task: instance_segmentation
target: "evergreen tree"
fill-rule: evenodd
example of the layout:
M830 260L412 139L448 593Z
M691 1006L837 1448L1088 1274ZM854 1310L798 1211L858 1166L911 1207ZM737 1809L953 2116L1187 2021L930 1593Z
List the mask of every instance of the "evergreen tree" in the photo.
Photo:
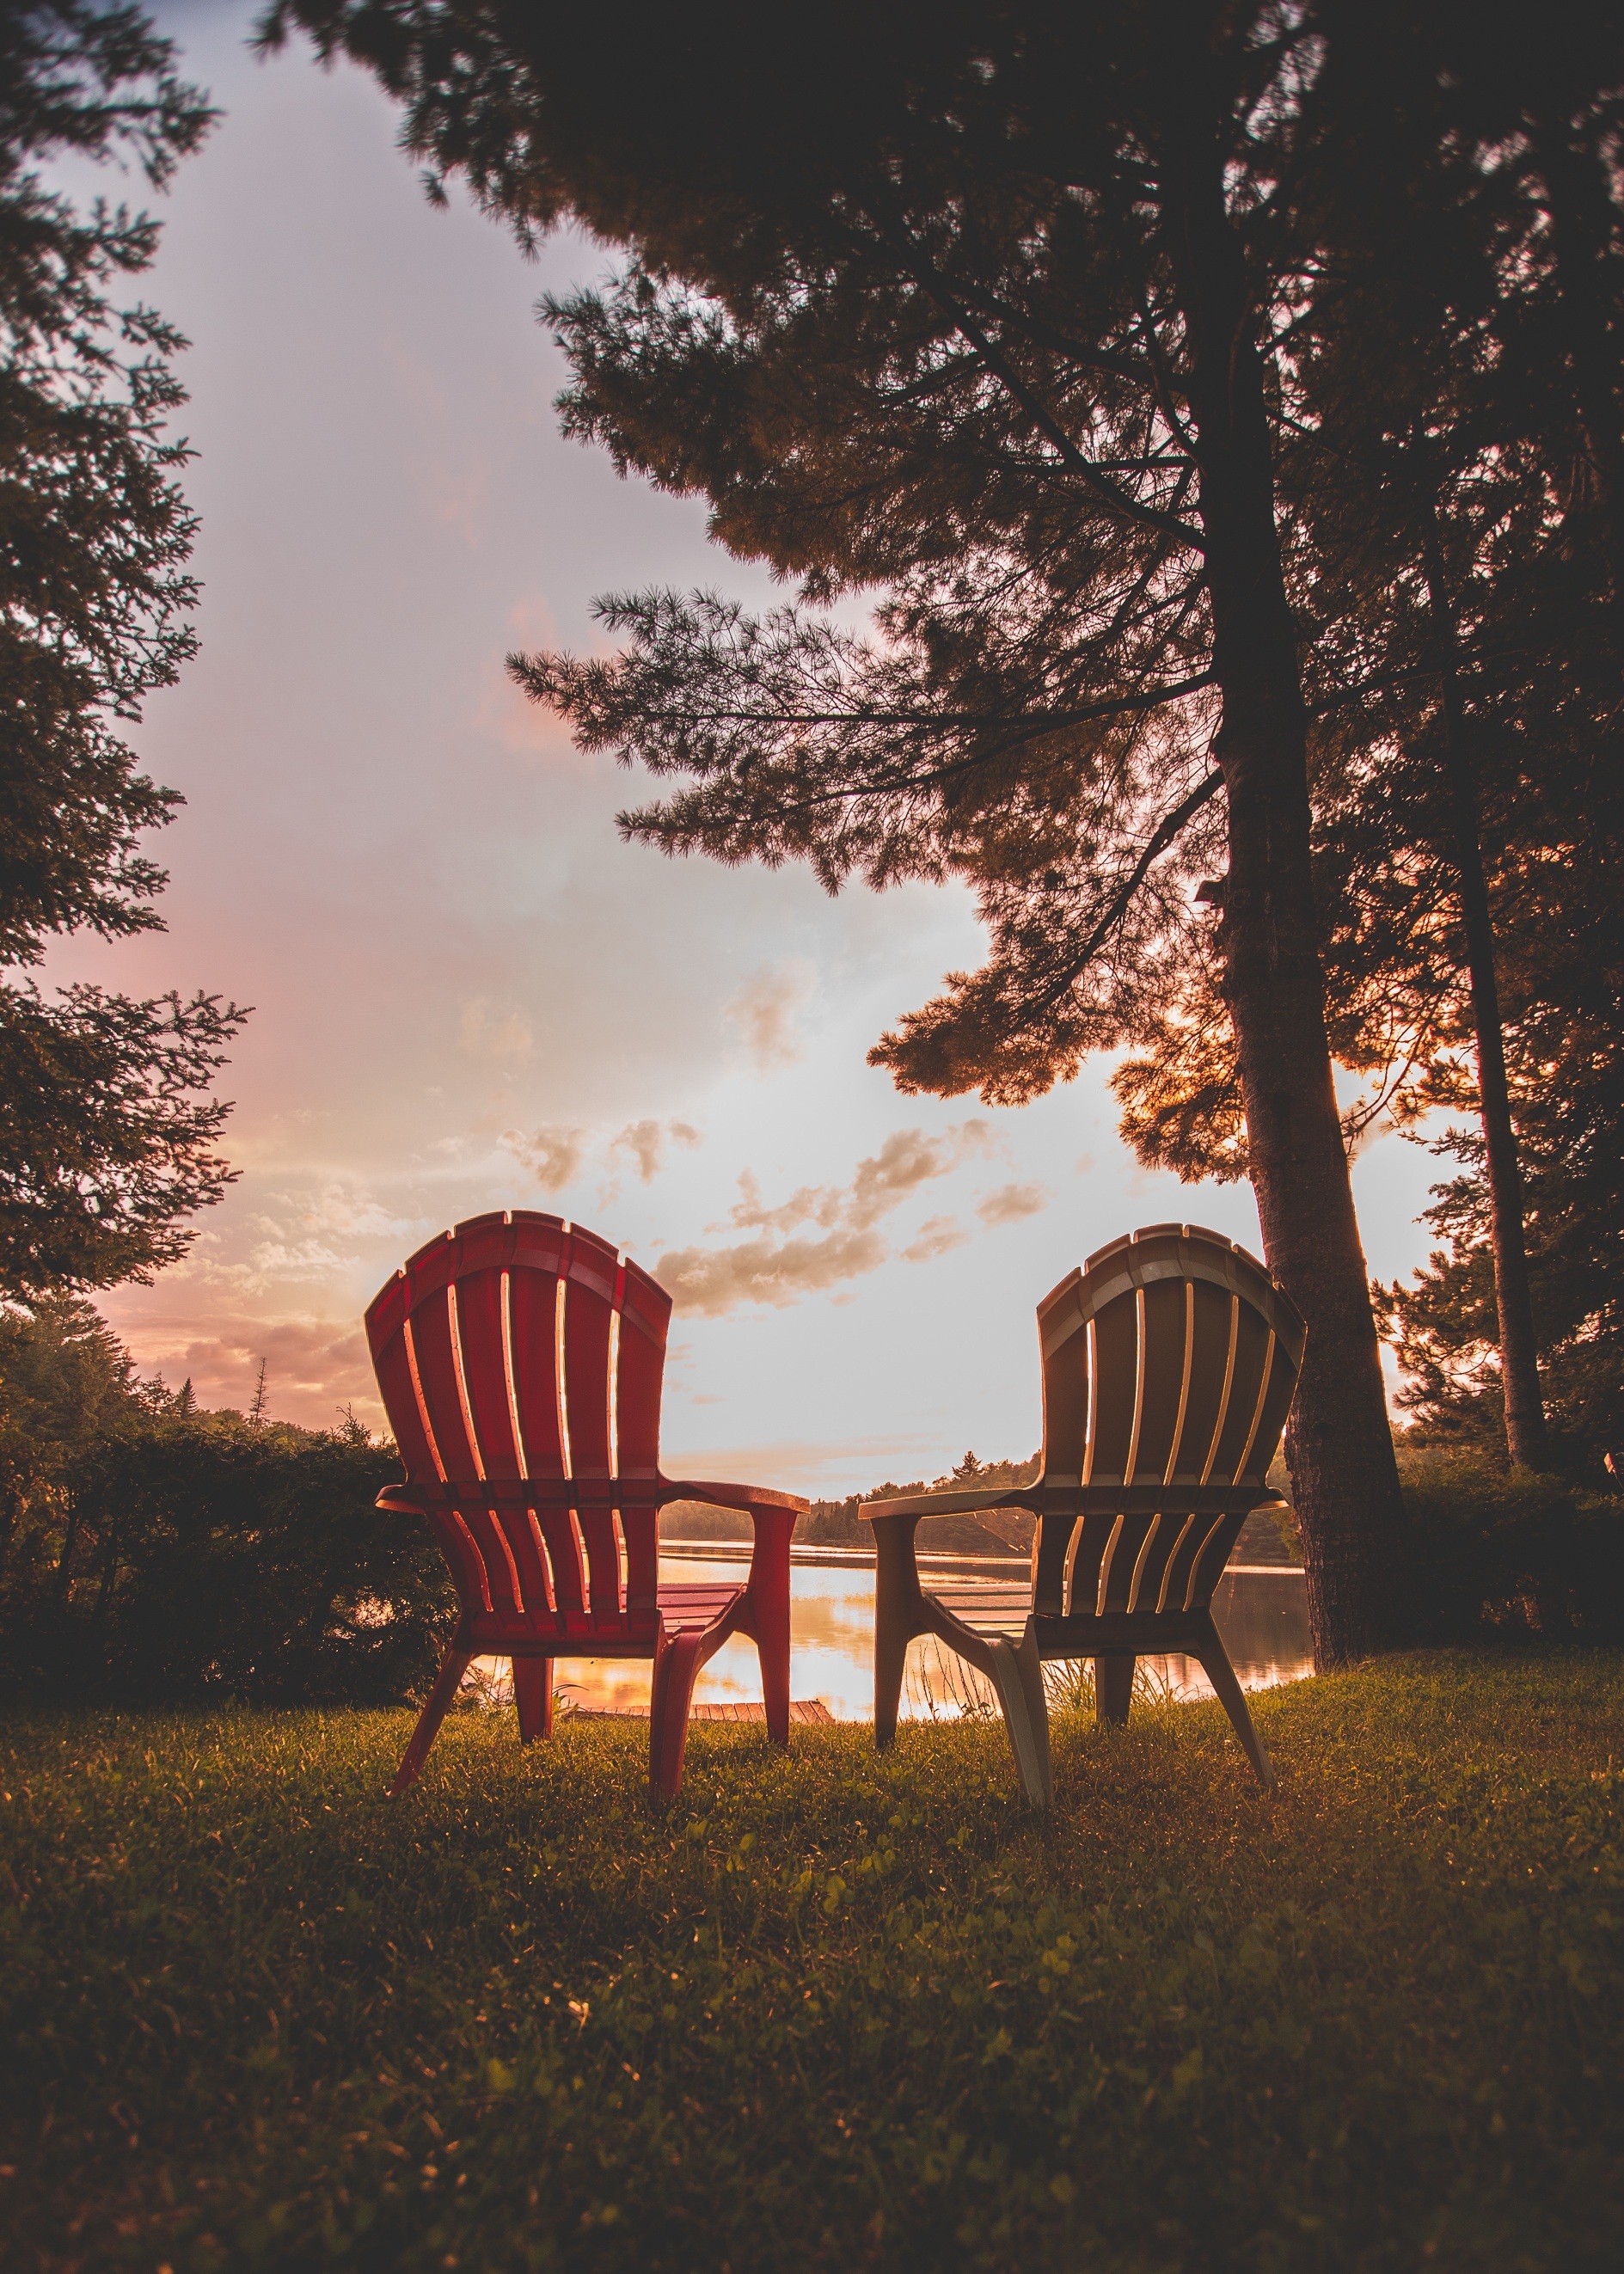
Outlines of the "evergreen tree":
M1320 712L1314 759L1318 880L1337 1056L1378 1075L1364 1112L1476 1103L1494 1269L1498 1391L1513 1462L1543 1463L1544 1427L1514 1125L1519 1078L1528 1098L1553 1064L1553 1033L1583 998L1562 959L1528 949L1567 930L1553 877L1574 905L1595 907L1620 747L1620 628L1604 463L1592 447L1597 415L1572 356L1574 275L1561 260L1549 138L1595 156L1617 148L1624 41L1590 16L1560 11L1541 26L1538 56L1519 76L1529 30L1522 19L1360 7L1340 24L1316 100L1347 154L1342 194L1327 166L1314 233L1320 250L1292 329L1296 414L1282 440L1282 491L1295 515L1289 572L1300 620L1313 626L1310 685ZM1192 1048L1187 998L1120 1076L1142 1148L1222 1169L1238 1152L1234 1078L1218 1023L1203 1021ZM1615 343L1624 312L1616 207L1592 274L1583 280L1586 323L1601 305ZM1518 1009L1507 1032L1497 964L1516 960ZM1541 1204L1547 1223L1558 1193L1547 1177Z
M618 282L549 307L575 372L566 422L666 487L706 493L721 541L801 581L801 604L759 626L713 603L650 594L605 611L629 645L616 665L530 659L524 683L570 717L580 739L695 781L627 825L666 848L813 862L826 881L959 873L979 888L996 959L880 1047L902 1085L1019 1099L1073 1070L1082 1051L1123 1041L1183 962L1192 843L1228 853L1219 957L1268 1262L1310 1321L1289 1450L1321 1663L1365 1650L1381 1637L1399 1495L1329 1058L1310 866L1305 704L1276 526L1274 417L1287 370L1274 348L1300 282L1292 190L1317 156L1309 104L1322 35L1311 11L1041 4L824 11L789 58L736 6L610 24L555 9L291 0L273 13L370 62L408 104L407 140L527 230L570 214L628 250ZM849 639L807 609L866 587L880 591L879 642Z
M158 235L152 219L98 200L86 215L44 183L40 168L55 156L136 161L158 187L205 134L211 112L172 72L172 51L138 8L73 0L28 0L0 12L0 1294L145 1277L189 1244L183 1218L219 1198L229 1172L214 1149L227 1109L207 1094L242 1013L207 995L144 1002L80 984L48 998L24 973L41 961L53 937L86 928L112 939L160 926L152 901L166 879L139 845L181 802L140 772L123 734L151 690L170 683L195 643L186 620L196 593L186 568L194 527L175 478L187 454L166 424L184 397L171 365L183 340L154 310L109 295L151 263Z
M627 825L667 848L813 862L825 880L960 874L978 888L995 960L885 1040L877 1054L904 1086L1026 1097L1155 1014L1187 962L1194 877L1228 855L1215 962L1234 1037L1267 1256L1311 1325L1289 1449L1321 1663L1364 1650L1380 1637L1398 1492L1332 1077L1310 869L1305 707L1275 522L1274 418L1284 368L1274 351L1302 266L1288 189L1315 160L1303 97L1319 68L1313 15L1201 4L901 8L824 14L786 67L736 7L611 28L556 11L290 0L273 14L370 61L408 106L407 140L527 230L571 213L628 251L617 283L550 307L575 371L566 421L665 486L708 494L718 538L801 582L801 605L758 626L713 603L650 594L605 611L629 644L618 665L530 659L524 681L571 718L580 739L697 781ZM808 608L877 587L880 642L846 638Z
M1334 464L1372 434L1332 369L1338 291L1379 286L1409 199L1443 155L1454 169L1433 216L1476 282L1496 260L1479 120L1446 117L1452 58L1435 38L1347 7L951 8L823 19L787 71L736 9L599 26L550 8L289 0L271 16L369 61L408 107L406 141L528 234L570 212L628 252L613 285L547 305L575 371L566 423L665 486L708 495L719 538L800 582L800 602L758 623L709 597L648 593L605 604L620 660L520 659L521 682L569 716L580 740L692 783L625 826L668 849L812 862L825 882L960 874L977 888L994 957L876 1051L904 1086L1018 1103L1072 1072L1085 1050L1140 1043L1122 1079L1133 1135L1185 1171L1245 1167L1256 1186L1269 1261L1311 1319L1310 1352L1289 1445L1322 1660L1377 1635L1394 1482L1334 1096L1318 949L1331 954L1338 1054L1405 1081L1407 1044L1437 1083L1472 1018L1487 1088L1499 1035L1475 772L1450 719L1460 675L1461 572L1416 481L1435 372L1411 352L1393 380L1408 488L1376 470L1384 514L1350 546L1324 463L1304 481L1301 435ZM1342 631L1315 602L1328 556L1355 552L1367 585L1379 537L1424 568L1384 622ZM1306 673L1342 761L1321 802L1321 863L1343 890L1317 917L1311 882L1306 706L1296 639L1320 632ZM1432 696L1402 743L1360 696L1359 648L1383 689L1402 681L1418 626ZM877 589L879 642L842 635L817 604ZM1402 55L1410 115L1395 135L1377 105L1388 33ZM1372 264L1347 216L1372 184L1387 243ZM1446 290L1428 342L1459 337L1469 312Z
M1504 1423L1514 1463L1544 1460L1544 1427L1513 1121L1522 1040L1506 1030L1497 962L1521 928L1552 926L1550 878L1606 862L1605 787L1619 754L1620 646L1611 538L1592 441L1597 416L1565 345L1575 335L1550 169L1539 157L1553 130L1592 164L1617 150L1624 44L1590 15L1560 10L1541 23L1536 68L1519 77L1524 19L1360 7L1320 14L1334 34L1314 94L1323 145L1306 266L1288 344L1292 387L1279 441L1289 588L1307 640L1317 890L1335 1056L1372 1079L1344 1118L1353 1134L1384 1111L1411 1119L1434 1105L1477 1105L1492 1231ZM1240 1174L1246 1160L1237 1070L1210 946L1196 945L1116 1075L1127 1130L1143 1156L1193 1174ZM1605 199L1594 271L1581 282L1607 341L1620 338L1619 215ZM1543 1005L1522 992L1517 1018L1551 1063L1551 1026L1563 1016L1565 975L1545 959L1557 993Z
M1585 813L1554 817L1546 846L1520 865L1518 917L1501 954L1513 1103L1523 1162L1533 1314L1544 1386L1562 1465L1624 1472L1624 1046L1617 1011L1624 994L1624 823L1616 764L1598 766L1576 796ZM1456 1131L1436 1148L1457 1157L1461 1172L1440 1191L1428 1219L1443 1244L1412 1284L1383 1290L1387 1325L1408 1378L1403 1397L1428 1438L1476 1444L1491 1442L1502 1427L1504 1402L1495 1298L1490 1199L1481 1141Z

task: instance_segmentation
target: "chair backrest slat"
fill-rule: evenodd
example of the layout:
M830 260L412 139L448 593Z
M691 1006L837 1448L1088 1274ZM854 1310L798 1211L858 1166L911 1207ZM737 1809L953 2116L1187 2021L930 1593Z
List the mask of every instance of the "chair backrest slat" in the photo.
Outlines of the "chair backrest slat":
M1138 1366L1138 1306L1131 1295L1087 1321L1090 1375L1095 1391L1090 1402L1089 1433L1083 1463L1083 1480L1091 1484L1124 1481L1130 1472L1130 1456L1137 1434L1138 1403L1137 1388L1143 1376ZM1111 1394L1125 1386L1126 1398Z
M530 1511L538 1537L544 1543L550 1570L555 1609L566 1618L585 1623L587 1616L584 1567L580 1540L572 1514L567 1507L554 1505Z
M564 1412L570 1479L602 1482L612 1475L611 1416L613 1347L619 1325L616 1300L620 1269L615 1250L592 1234L572 1229L566 1271L563 1318ZM607 1629L620 1623L623 1614L620 1535L611 1510L602 1505L579 1507L576 1519L586 1555L589 1598L594 1625Z
M456 1319L462 1380L483 1475L489 1478L512 1481L523 1474L515 1434L515 1417L508 1390L504 1336L504 1273L500 1264L468 1272L455 1283Z
M622 1281L616 1383L616 1474L628 1485L642 1480L653 1480L658 1474L660 1400L670 1299L656 1284L628 1268ZM650 1290L658 1302L649 1301Z
M1142 1356L1139 1372L1140 1426L1131 1480L1160 1481L1166 1480L1177 1444L1186 1387L1186 1360L1193 1358L1190 1296L1192 1291L1191 1282L1163 1280L1138 1291L1138 1306L1141 1326Z
M432 1290L413 1309L408 1329L417 1374L439 1457L447 1479L480 1480L484 1470L472 1438L462 1389L460 1344L455 1341L455 1289L450 1284Z
M1050 1615L1204 1608L1244 1519L1244 1510L1194 1515L1192 1491L1206 1486L1262 1491L1295 1388L1305 1334L1299 1316L1254 1257L1221 1236L1187 1225L1157 1225L1109 1244L1065 1278L1038 1307L1044 1381L1044 1463L1034 1563L1034 1609ZM1097 1495L1102 1487L1166 1486L1161 1508L1078 1509L1079 1485Z
M1238 1307L1234 1293L1209 1281L1191 1282L1190 1305L1192 1343L1190 1391L1176 1475L1181 1480L1209 1481L1232 1387L1232 1339Z
M620 1268L615 1251L590 1234L572 1229L565 1284L564 1335L565 1414L568 1442L569 1474L575 1480L604 1480L611 1476L611 1347L618 1324L616 1299Z
M598 1237L541 1212L518 1211L472 1219L422 1247L376 1298L366 1321L377 1375L410 1481L440 1488L431 1515L467 1611L504 1630L589 1635L649 1624L657 1604L659 1402L671 1299L653 1280ZM530 1506L493 1487L536 1487Z

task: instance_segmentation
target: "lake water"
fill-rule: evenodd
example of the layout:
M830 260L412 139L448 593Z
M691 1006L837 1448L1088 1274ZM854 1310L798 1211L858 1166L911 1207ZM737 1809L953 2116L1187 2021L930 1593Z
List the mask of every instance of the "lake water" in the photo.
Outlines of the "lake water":
M792 1698L821 1701L838 1720L872 1720L874 1566L824 1552L816 1562L798 1561L792 1566ZM1214 1595L1214 1615L1243 1685L1254 1690L1299 1678L1312 1671L1303 1575L1289 1567L1231 1566ZM911 1646L901 1711L914 1717L958 1713L970 1698L987 1694L971 1668L928 1638ZM647 1713L650 1669L647 1661L558 1660L554 1688L587 1710ZM761 1704L759 1668L753 1643L735 1637L704 1668L695 1689L695 1703ZM662 1554L661 1576L671 1582L742 1583L748 1562ZM1212 1695L1200 1668L1179 1656L1140 1661L1146 1679L1179 1698ZM1025 1570L1022 1562L944 1559L943 1576L1010 1578ZM921 1575L928 1588L931 1578L921 1556Z

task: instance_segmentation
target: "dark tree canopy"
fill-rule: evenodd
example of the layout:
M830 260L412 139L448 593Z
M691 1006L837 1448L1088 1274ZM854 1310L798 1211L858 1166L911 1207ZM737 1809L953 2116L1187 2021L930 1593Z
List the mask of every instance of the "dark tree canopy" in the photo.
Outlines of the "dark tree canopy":
M177 483L188 451L168 425L184 398L172 360L185 343L155 311L112 295L153 260L157 223L100 200L85 214L43 180L41 167L64 153L102 162L132 159L157 187L201 140L213 114L173 73L171 49L138 8L37 0L0 13L0 975L39 965L55 937L86 929L111 939L162 925L152 902L166 881L140 843L181 802L141 772L124 733L193 651L195 584L186 571L195 526ZM82 984L50 998L27 978L0 975L0 1291L19 1295L63 1284L93 1286L148 1275L187 1246L184 1217L220 1197L229 1172L214 1149L227 1109L207 1093L242 1014L208 996L143 1003Z
M1477 19L1331 0L1307 8L1012 4L824 11L763 44L756 16L734 5L597 18L535 1L281 0L267 21L366 61L405 107L404 139L439 184L455 173L524 239L570 215L620 250L609 283L545 304L573 367L565 425L658 486L709 498L715 536L798 588L785 608L756 622L712 596L643 592L605 604L618 659L515 658L516 675L578 733L673 785L623 825L669 850L811 863L826 882L960 876L975 889L993 952L877 1046L901 1085L1016 1102L1068 1075L1089 1050L1128 1048L1120 1081L1135 1141L1184 1171L1251 1174L1271 1266L1310 1318L1309 1355L1288 1446L1323 1658L1377 1638L1396 1489L1329 1055L1371 1071L1380 1093L1462 1079L1461 836L1437 791L1440 655L1415 512L1391 513L1393 447L1436 419L1438 375L1484 311L1435 290L1429 330L1365 392L1350 345L1418 198L1427 259L1452 242L1465 293L1493 293L1546 226L1528 167L1495 169L1489 72L1460 85ZM1451 634L1475 667L1490 619L1461 591L1461 543L1450 538ZM1579 142L1610 49L1575 61L1564 132ZM861 593L876 602L871 637L843 633L827 606ZM1504 437L1488 420L1450 481L1477 483ZM1539 511L1491 539L1507 552L1551 533ZM1540 30L1566 56L1578 11L1557 6ZM1417 670L1431 681L1425 704L1398 699Z
M1606 1456L1624 1472L1624 1050L1618 1011L1624 996L1624 768L1603 764L1568 791L1556 772L1545 843L1532 843L1503 888L1517 895L1500 961L1514 1103L1523 1168L1533 1311L1545 1391L1562 1464L1595 1472ZM1461 1129L1436 1147L1460 1164L1427 1217L1441 1246L1413 1284L1383 1290L1389 1327L1409 1378L1403 1400L1430 1438L1492 1446L1502 1426L1503 1399L1487 1183L1481 1138Z

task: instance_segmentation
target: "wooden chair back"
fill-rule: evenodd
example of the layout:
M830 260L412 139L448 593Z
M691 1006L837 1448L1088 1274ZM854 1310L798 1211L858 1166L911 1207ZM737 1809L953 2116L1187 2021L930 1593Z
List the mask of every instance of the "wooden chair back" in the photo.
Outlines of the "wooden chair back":
M645 1273L603 1240L552 1215L515 1210L474 1217L425 1245L380 1292L366 1314L367 1339L413 1502L427 1510L481 1645L500 1653L504 1638L653 1637L657 1622L659 1409L671 1297Z
M1246 1513L1259 1502L1291 1402L1306 1336L1302 1317L1255 1258L1224 1237L1191 1225L1153 1225L1106 1245L1058 1284L1037 1308L1043 1367L1044 1450L1034 1569L1034 1612L1047 1616L1206 1611Z

